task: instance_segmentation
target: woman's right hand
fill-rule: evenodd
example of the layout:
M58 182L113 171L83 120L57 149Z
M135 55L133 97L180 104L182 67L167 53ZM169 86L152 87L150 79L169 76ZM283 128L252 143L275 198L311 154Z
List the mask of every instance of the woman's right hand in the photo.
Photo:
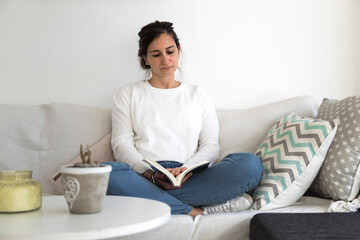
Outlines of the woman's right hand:
M155 184L154 182L154 184L165 190L168 190L181 188L181 186L177 186L177 187L173 185L169 182L165 176L165 175L160 172L156 171L154 175ZM148 170L142 174L147 180L152 181L151 176L153 172L152 170Z

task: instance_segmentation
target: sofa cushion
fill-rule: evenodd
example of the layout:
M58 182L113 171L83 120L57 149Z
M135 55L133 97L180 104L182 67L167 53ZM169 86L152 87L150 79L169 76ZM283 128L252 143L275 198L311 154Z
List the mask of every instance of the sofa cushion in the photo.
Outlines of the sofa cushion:
M92 144L96 142L111 131L111 113L109 109L103 109L63 103L53 103L41 105L0 105L0 170L21 169L33 170L33 177L41 183L43 194L56 194L55 190L47 181L50 175L59 169L60 166L79 155L79 148L80 144Z
M317 177L311 187L312 192L326 198L330 198L337 200L350 201L354 199L359 192L360 176L360 96L352 96L344 99L340 101L327 99L324 99L319 109L317 117L318 118L327 120L335 118L341 119L338 127L338 131L331 146Z
M227 155L231 153L244 152L249 152L254 153L275 121L290 112L295 112L301 116L314 118L316 116L319 104L312 96L300 96L268 104L246 109L217 109L220 132L219 136L220 150L220 154L217 162L222 160Z
M271 209L283 207L290 205L297 201L306 191L316 176L325 158L328 149L335 135L337 128L338 120L332 121L325 121L316 119L299 117L294 112L279 119L269 131L267 135L256 151L256 155L259 156L263 163L263 174L260 183L253 194L254 202L252 206L255 209Z
M257 211L253 210L222 214L203 215L199 215L193 219L193 218L188 215L172 215L170 221L162 226L148 231L128 236L121 237L120 240L154 240L163 239L180 240L184 239L189 240L230 240L249 239L250 220L256 213L273 213L278 212L282 213L291 212L297 213L320 212L326 212L332 202L331 200L311 197L303 197L292 206L279 209L264 211Z
M329 206L333 202L330 200L311 197L303 197L293 205L288 207L278 209L262 211L263 210L249 210L233 213L205 215L200 215L195 218L192 228L193 230L191 237L185 239L208 240L236 240L243 239L241 240L249 239L250 220L256 213L295 212L301 213L312 212L326 212Z

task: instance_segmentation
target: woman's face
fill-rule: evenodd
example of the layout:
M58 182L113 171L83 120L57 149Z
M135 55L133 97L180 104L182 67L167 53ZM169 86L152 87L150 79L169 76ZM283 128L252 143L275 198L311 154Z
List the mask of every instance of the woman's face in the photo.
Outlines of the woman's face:
M175 43L175 42L171 36L167 34L163 34L157 38L152 41L149 45L147 51L147 56L144 56L144 60L150 65L152 72L152 76L162 78L174 77L174 74L178 66L178 60L180 52Z

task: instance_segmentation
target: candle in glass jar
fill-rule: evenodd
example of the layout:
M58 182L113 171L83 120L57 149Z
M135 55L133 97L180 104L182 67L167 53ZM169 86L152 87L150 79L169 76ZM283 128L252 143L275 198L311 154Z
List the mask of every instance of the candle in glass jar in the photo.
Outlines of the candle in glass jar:
M32 177L32 170L12 170L10 171L0 171L0 212L21 212L34 210L40 208L42 203L42 199L41 186L39 182L35 181Z

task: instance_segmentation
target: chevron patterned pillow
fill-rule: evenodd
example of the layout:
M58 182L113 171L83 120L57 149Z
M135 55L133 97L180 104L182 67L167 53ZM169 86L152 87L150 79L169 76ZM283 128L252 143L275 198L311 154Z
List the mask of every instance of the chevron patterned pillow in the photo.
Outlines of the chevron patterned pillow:
M278 120L268 133L261 145L257 148L256 155L262 159L264 169L262 178L258 186L253 193L254 202L252 208L256 210L268 210L288 206L296 202L305 192L309 187L316 176L324 160L330 145L336 133L338 120L326 121L302 117L297 116L294 112Z

